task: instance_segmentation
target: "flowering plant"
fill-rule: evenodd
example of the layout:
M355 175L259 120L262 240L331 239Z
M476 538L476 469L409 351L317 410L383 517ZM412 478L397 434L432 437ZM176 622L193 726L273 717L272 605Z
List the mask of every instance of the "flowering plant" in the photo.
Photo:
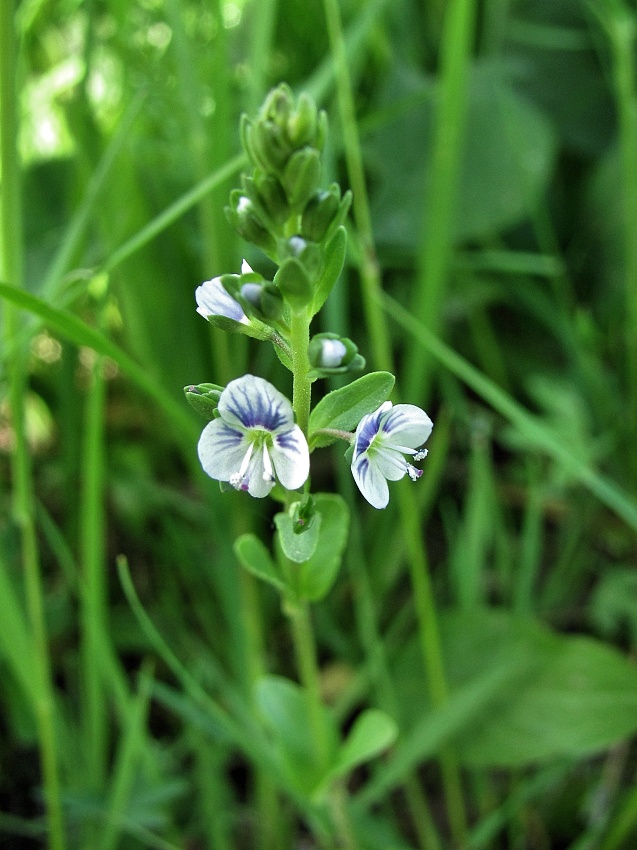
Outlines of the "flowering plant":
M234 488L260 499L272 494L284 507L273 519L276 530L272 552L254 533L240 536L234 549L244 568L279 590L291 623L307 705L307 725L312 731L313 760L309 773L305 761L289 779L296 789L315 800L329 797L343 771L375 755L391 743L397 732L392 719L371 708L357 719L358 731L339 746L336 727L320 701L307 604L325 597L336 578L347 539L349 516L346 502L336 494L310 493L311 453L342 439L347 442L352 474L363 497L377 510L388 506L389 483L407 475L415 482L423 472L409 461L422 461L428 452L421 449L434 427L426 412L411 404L393 404L387 400L395 379L389 372L371 372L326 395L312 408L312 384L319 379L361 371L366 364L353 341L328 332L310 336L310 322L326 301L343 268L347 242L344 224L352 196L335 185L321 189L321 156L327 133L326 117L306 94L295 101L288 87L283 84L270 93L255 120L242 119L242 142L252 167L231 195L226 214L241 236L261 249L278 268L270 282L243 261L240 274L225 274L204 282L195 290L197 312L216 327L273 343L280 361L292 372L292 401L265 379L251 374L240 376L223 387L213 384L190 385L185 392L192 405L208 419L197 447L203 469L225 489ZM269 676L257 689L269 707L276 702L280 714L290 709L290 683ZM288 753L288 766L295 764L295 753Z

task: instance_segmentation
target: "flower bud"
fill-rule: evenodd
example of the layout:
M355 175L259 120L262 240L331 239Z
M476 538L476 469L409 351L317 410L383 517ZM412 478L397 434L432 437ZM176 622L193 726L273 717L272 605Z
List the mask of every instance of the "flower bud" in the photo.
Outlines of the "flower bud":
M302 215L302 221L301 232L304 237L315 242L321 242L339 209L340 203L340 191L337 184L333 184L329 190L315 192L306 205Z
M280 224L284 223L288 218L290 214L290 207L286 197L285 192L278 178L272 174L265 174L257 169L254 175L252 182L260 200L267 213L275 223Z
M322 333L314 336L311 341L308 350L309 361L313 367L314 377L326 377L330 375L363 369L366 361L358 353L357 346L350 339L331 333Z
M294 257L287 257L282 264L274 278L274 282L293 312L300 312L312 302L313 296L313 289L311 281L304 267L299 260Z
M307 241L298 235L290 237L285 243L279 245L279 249L283 255L294 257L300 261L311 280L315 280L319 277L322 270L323 262L323 252L320 247L316 243Z
M307 146L293 153L288 160L283 173L282 183L291 206L303 206L317 189L321 175L321 166L319 153L314 149Z
M303 92L298 99L296 109L289 117L287 123L287 134L291 143L295 148L299 148L305 145L313 143L316 135L318 118L316 105L313 100L307 93Z
M261 220L256 206L249 197L238 190L232 190L230 197L230 206L226 208L226 213L229 220L241 237L263 249L268 254L272 254L276 246L273 238Z
M218 403L223 387L215 384L207 383L203 383L198 385L189 385L183 388L186 398L195 411L210 421L215 418Z

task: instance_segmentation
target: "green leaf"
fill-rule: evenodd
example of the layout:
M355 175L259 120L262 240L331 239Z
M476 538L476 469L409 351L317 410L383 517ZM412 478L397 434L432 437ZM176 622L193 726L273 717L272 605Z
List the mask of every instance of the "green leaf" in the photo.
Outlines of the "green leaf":
M316 285L311 312L314 316L322 307L338 279L344 265L347 243L346 229L341 225L325 248L325 263L323 272L320 279Z
M375 709L368 709L357 718L347 738L340 748L337 757L336 763L330 774L331 779L347 775L353 768L370 760L378 755L394 743L398 734L398 728L394 720L382 711Z
M316 550L310 559L300 566L297 586L299 595L304 599L310 601L318 601L325 596L336 579L347 540L349 524L349 512L347 504L338 494L317 494L315 498L316 510L322 517Z
M601 751L630 736L637 730L637 668L613 648L587 637L555 634L531 618L520 617L503 610L486 609L448 613L441 618L441 634L451 697L469 688L482 677L505 667L509 660L524 659L523 676L510 678L467 718L453 739L453 746L460 760L467 765L519 767L560 758L579 758ZM424 685L413 673L416 651L403 651L396 673L402 703L414 722L419 722L428 697Z
M281 548L285 556L296 563L301 564L309 560L315 552L319 538L319 532L321 525L321 515L317 510L306 529L301 531L297 531L297 524L291 515L285 511L274 516L274 521L278 531Z
M141 390L155 401L175 427L177 431L189 440L198 438L200 428L194 423L189 414L149 373L147 369L137 363L125 352L104 335L67 311L56 308L28 292L0 282L0 296L21 308L27 310L40 317L48 326L73 343L87 346L115 361L122 370Z
M319 767L316 758L316 750L307 693L298 685L282 677L276 676L265 676L258 681L255 690L256 703L275 741L275 749L283 775L292 787L305 796L309 796L324 778L324 770ZM335 727L328 713L324 711L323 721L331 739L330 744L335 752L337 737Z
M237 557L244 568L257 577L281 591L285 590L286 584L268 550L264 544L251 532L240 536L234 543L234 550Z
M312 433L319 430L328 429L351 431L357 426L363 416L376 410L388 397L396 380L390 372L373 372L358 379L347 386L329 393L315 407L310 416L310 448L327 446L335 442L336 437Z

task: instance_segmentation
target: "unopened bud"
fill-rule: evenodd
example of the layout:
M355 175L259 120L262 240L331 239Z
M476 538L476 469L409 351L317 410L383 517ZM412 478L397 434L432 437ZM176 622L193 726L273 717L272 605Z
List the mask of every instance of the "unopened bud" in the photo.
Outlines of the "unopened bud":
M189 385L183 388L186 398L195 411L208 420L214 420L219 400L223 387L215 384L207 383L203 383L198 385Z
M317 189L321 175L321 165L318 151L307 146L293 153L288 160L283 173L282 183L291 206L303 206Z

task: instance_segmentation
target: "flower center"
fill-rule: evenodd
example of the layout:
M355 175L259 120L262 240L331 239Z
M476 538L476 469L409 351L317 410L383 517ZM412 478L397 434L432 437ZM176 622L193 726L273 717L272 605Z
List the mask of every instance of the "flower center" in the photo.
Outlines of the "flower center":
M248 442L248 447L241 463L239 470L230 477L229 482L235 489L247 491L249 488L249 472L253 455L255 451L262 449L262 454L263 470L262 477L264 481L271 482L275 481L273 467L268 448L268 444L271 443L271 435L269 432L255 429L247 432Z

